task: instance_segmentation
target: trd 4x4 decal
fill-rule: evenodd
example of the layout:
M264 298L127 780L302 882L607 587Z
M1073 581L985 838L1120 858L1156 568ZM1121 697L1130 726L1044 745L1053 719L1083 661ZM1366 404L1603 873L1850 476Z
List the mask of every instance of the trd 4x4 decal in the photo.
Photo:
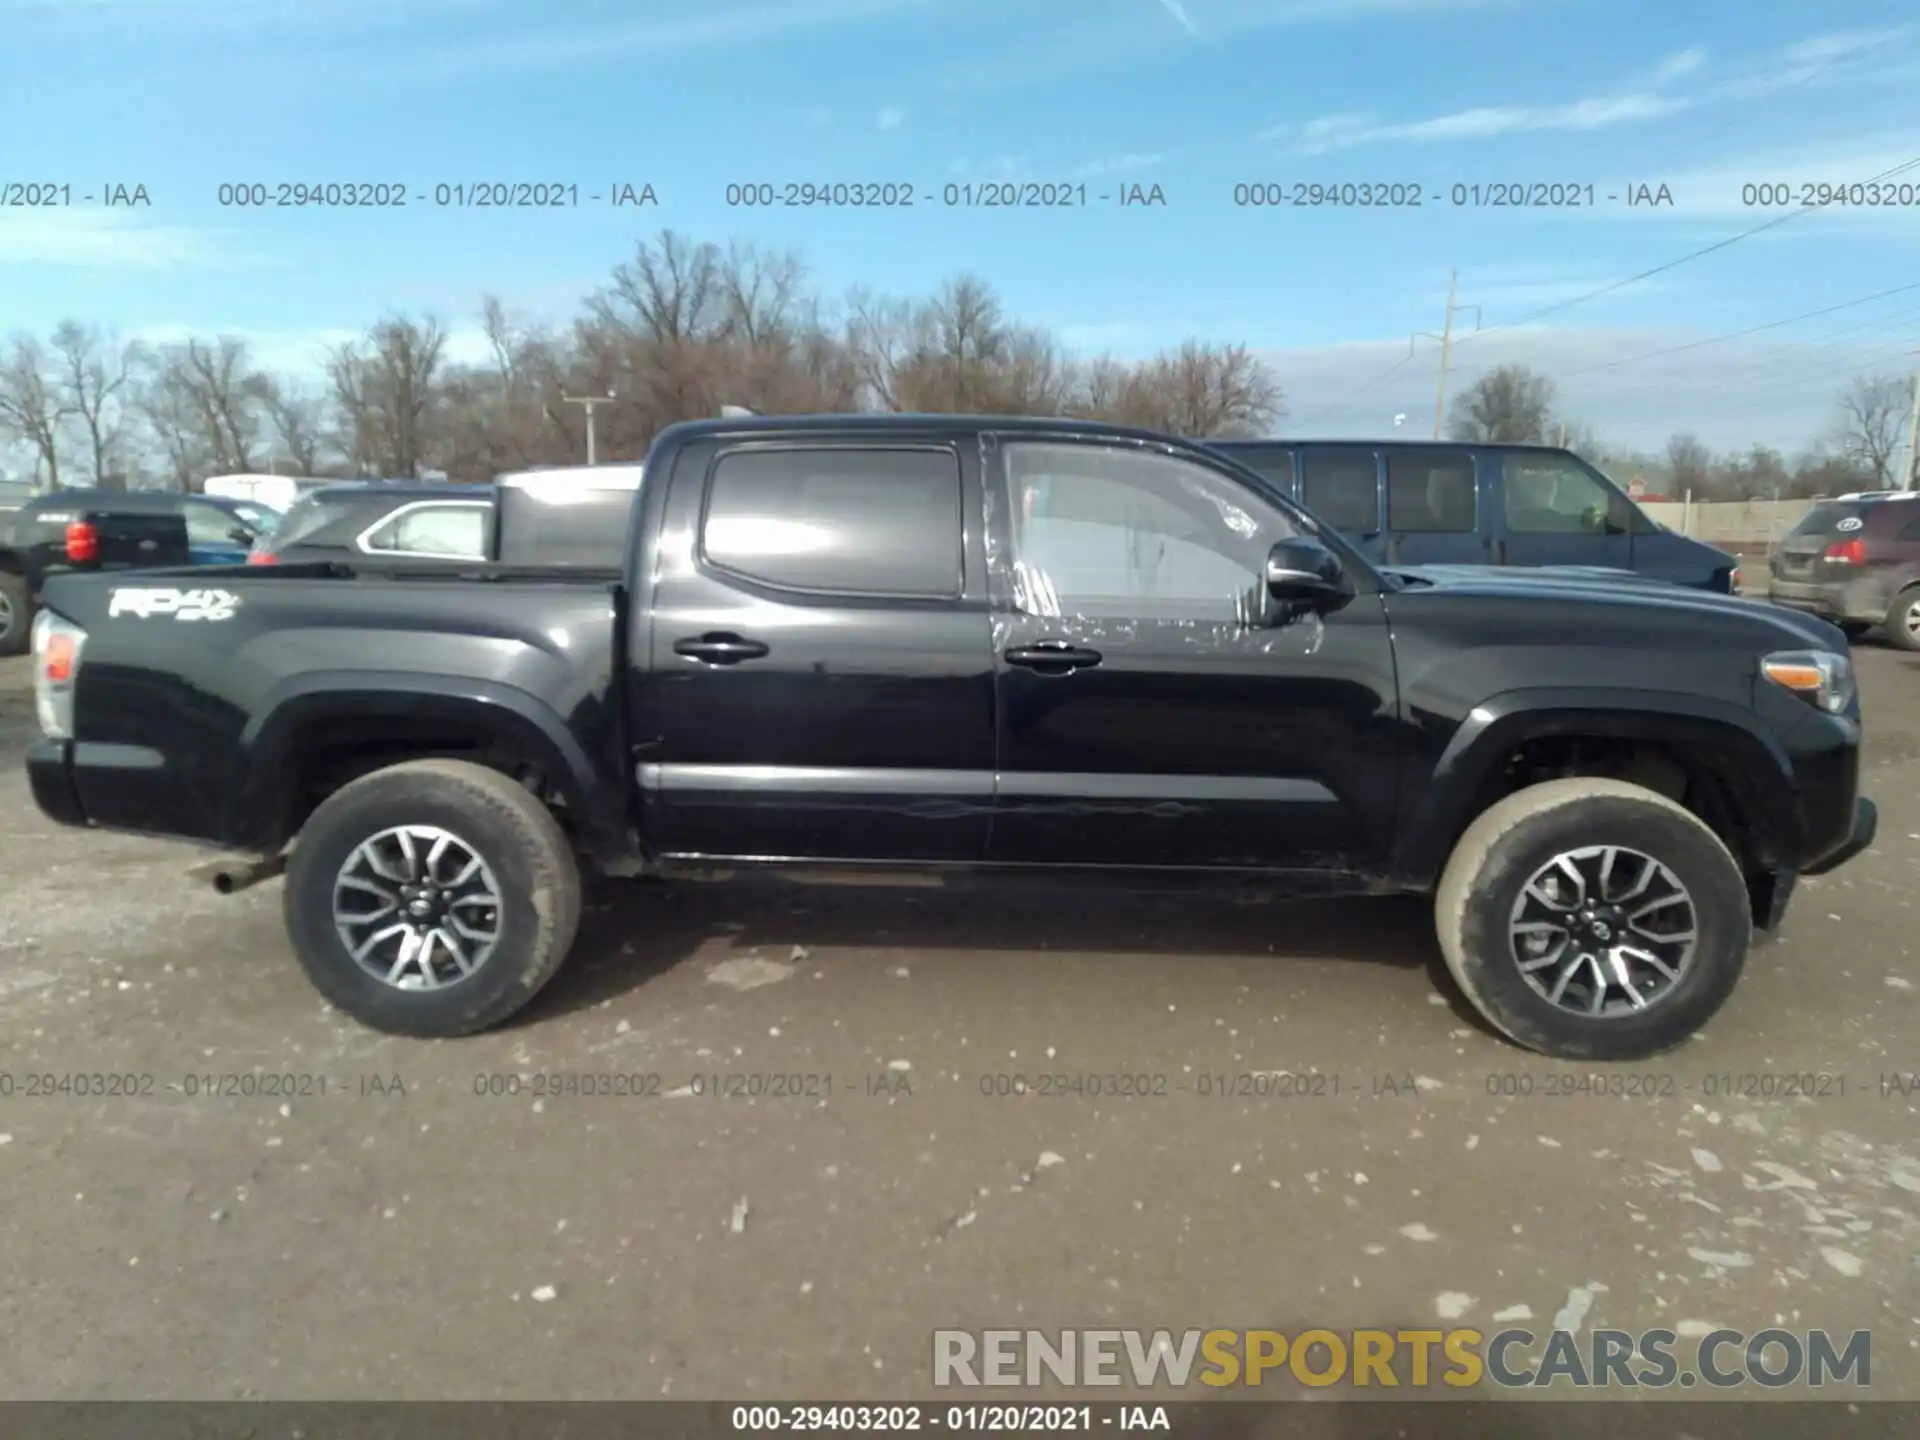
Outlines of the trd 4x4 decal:
M233 617L240 602L240 596L220 589L201 589L183 590L165 587L116 587L110 595L109 617L132 616L139 618L170 617L179 621L224 621Z

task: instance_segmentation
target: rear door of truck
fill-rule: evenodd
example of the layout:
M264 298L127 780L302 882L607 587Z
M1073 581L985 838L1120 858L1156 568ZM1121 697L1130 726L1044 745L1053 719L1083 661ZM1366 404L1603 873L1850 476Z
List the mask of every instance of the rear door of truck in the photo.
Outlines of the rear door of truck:
M992 807L995 754L994 679L977 437L948 425L924 430L755 432L700 438L650 464L647 485L667 484L651 566L635 597L629 710L644 839L657 855L976 862L985 852Z

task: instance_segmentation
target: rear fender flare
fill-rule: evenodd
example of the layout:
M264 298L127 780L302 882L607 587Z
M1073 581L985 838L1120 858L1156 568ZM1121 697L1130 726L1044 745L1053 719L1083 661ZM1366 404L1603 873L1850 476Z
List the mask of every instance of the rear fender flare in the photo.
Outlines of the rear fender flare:
M632 851L624 791L609 788L558 712L530 693L495 681L467 677L395 672L321 671L294 675L270 692L240 736L237 784L229 804L227 832L250 844L273 846L292 838L272 831L282 829L294 798L289 781L296 768L293 747L303 729L319 721L365 721L373 729L384 719L439 719L484 738L505 740L542 766L549 781L562 793L583 845L597 861L624 857Z
M1791 803L1792 761L1776 740L1760 728L1749 710L1706 696L1638 693L1570 687L1508 691L1477 704L1453 735L1434 768L1426 793L1407 811L1392 868L1398 880L1419 889L1433 884L1460 831L1474 818L1468 811L1504 757L1525 740L1557 735L1584 735L1641 740L1675 749L1705 762L1729 791L1747 827L1747 857L1763 869L1794 849L1800 825Z

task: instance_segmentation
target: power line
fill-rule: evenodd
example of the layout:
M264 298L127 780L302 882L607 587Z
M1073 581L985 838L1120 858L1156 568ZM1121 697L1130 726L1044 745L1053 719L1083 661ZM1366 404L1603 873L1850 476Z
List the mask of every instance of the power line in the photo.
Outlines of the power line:
M1730 359L1715 369L1715 376L1729 388L1746 391L1757 381L1764 385L1773 382L1804 387L1822 366L1821 347L1809 343L1807 353L1796 355L1773 354L1742 359ZM1903 355L1913 348L1916 340L1910 335L1896 342L1882 341L1854 354L1825 357L1831 364L1870 368ZM1605 398L1610 404L1672 389L1672 376L1651 375L1640 378L1622 387L1608 389ZM1910 327L1920 312L1912 312L1876 329Z
M1586 366L1554 377L1559 380L1661 357L1683 353L1731 340L1757 334L1835 313L1896 295L1920 290L1920 282L1915 282L1835 305L1740 330L1720 334L1696 341Z
M1507 323L1477 332L1478 338L1514 329L1622 289L1671 270L1812 213L1828 209L1832 202L1825 205L1807 205L1622 280L1612 282L1565 301L1544 307ZM1858 183L1871 184L1892 178L1920 166L1919 156Z

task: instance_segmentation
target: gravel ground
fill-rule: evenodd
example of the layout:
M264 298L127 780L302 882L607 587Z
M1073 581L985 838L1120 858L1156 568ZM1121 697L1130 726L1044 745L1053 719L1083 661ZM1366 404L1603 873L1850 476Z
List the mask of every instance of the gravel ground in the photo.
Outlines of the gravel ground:
M1861 646L1879 846L1832 877L1805 883L1782 937L1762 947L1711 1033L1664 1061L1607 1072L1643 1076L1648 1095L1548 1094L1581 1072L1516 1051L1487 1033L1444 979L1420 904L1176 905L1150 898L981 900L936 889L634 887L596 898L574 959L522 1024L465 1042L417 1043L370 1034L323 1007L297 970L281 933L278 882L227 900L183 879L185 848L54 828L31 806L17 762L32 722L23 661L0 661L0 1073L0 1184L8 1220L0 1229L0 1396L59 1398L886 1398L930 1395L931 1331L940 1327L1479 1326L1620 1326L1872 1329L1876 1398L1920 1396L1920 1127L1906 1083L1920 1067L1914 844L1920 837L1920 658ZM1002 1075L1165 1076L1162 1096L992 1095ZM491 1077L552 1072L641 1077L642 1096L490 1095ZM698 1076L804 1076L800 1099L685 1093ZM23 1093L38 1074L134 1077L132 1097ZM1205 1076L1312 1076L1253 1097L1208 1095ZM293 1076L293 1095L206 1095L224 1077ZM1780 1076L1834 1076L1812 1097L1777 1094Z

